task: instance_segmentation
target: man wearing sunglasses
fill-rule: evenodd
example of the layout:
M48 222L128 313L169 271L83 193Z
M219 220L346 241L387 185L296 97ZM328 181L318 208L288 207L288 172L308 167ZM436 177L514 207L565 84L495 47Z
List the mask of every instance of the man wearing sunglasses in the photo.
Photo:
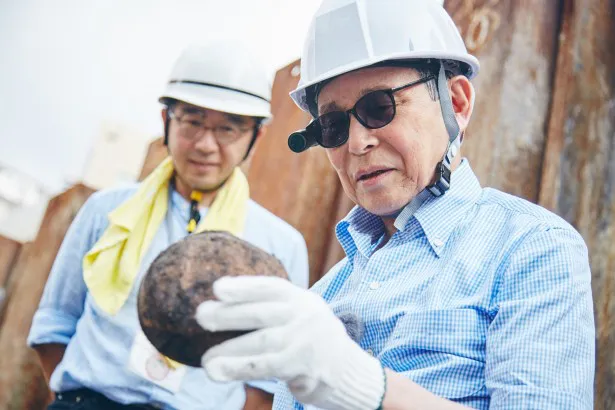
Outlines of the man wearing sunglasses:
M204 230L227 230L278 257L296 286L306 288L308 281L307 249L301 233L249 199L248 183L239 166L251 153L258 139L264 135L263 123L271 116L269 75L240 43L218 42L204 46L193 46L186 49L177 61L160 102L164 104L162 116L169 155L141 184L95 193L80 210L65 238L52 270L38 310L34 317L28 342L37 352L56 398L48 409L112 410L117 409L257 409L270 406L275 383L268 381L217 383L208 378L202 369L184 366L160 355L149 343L141 331L136 308L136 298L143 275L156 256L170 245L193 232Z
M196 317L206 329L260 329L212 348L203 356L203 366L215 381L275 377L285 382L275 395L273 409L449 409L469 407L484 409L593 409L594 337L593 310L587 249L581 236L561 218L531 203L488 188L482 189L467 160L459 153L472 114L475 92L470 80L480 71L477 59L468 54L454 22L436 0L325 0L312 21L302 59L301 82L291 96L297 104L316 118L306 129L290 136L289 145L297 152L316 144L323 146L347 194L358 205L336 226L336 235L347 255L308 292L272 278L222 278L213 285L218 301L201 304Z

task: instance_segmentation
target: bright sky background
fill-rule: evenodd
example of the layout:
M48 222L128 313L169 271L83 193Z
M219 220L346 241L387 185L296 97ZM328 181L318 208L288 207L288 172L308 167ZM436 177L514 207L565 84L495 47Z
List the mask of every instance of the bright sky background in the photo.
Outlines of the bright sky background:
M0 165L14 167L42 183L48 192L56 192L77 181L82 177L92 142L99 137L104 124L119 124L135 130L143 138L152 138L161 134L158 99L174 62L185 45L222 37L243 39L260 54L271 71L272 78L276 70L299 58L310 19L322 0L114 0L94 1L72 0L0 0L0 143Z

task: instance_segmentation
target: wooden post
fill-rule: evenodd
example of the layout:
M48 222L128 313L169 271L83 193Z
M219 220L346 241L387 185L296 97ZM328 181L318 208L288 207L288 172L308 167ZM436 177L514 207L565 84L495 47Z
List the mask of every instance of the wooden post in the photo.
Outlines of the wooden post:
M21 244L8 238L0 236L0 283L2 299L0 301L0 329L2 325L4 316L4 309L8 295L7 289L9 289L13 283L14 279L11 275L14 265L21 250L22 246Z
M15 261L19 253L21 247L20 243L5 237L0 236L0 287L6 288L6 284Z
M3 325L0 331L0 409L43 409L48 400L49 394L38 360L33 351L26 346L26 339L30 328L33 315L36 310L51 267L67 230L79 209L93 191L82 185L77 185L50 201L38 234L34 242L23 246L13 270L12 274L16 279L8 291Z
M522 0L446 0L445 6L459 27L469 51L479 58L481 66L480 75L473 81L477 94L473 116L462 149L463 155L468 157L482 184L486 186L491 186L536 202L538 198L543 149L551 95L559 14L559 0L540 1Z
M316 147L297 155L289 150L287 140L290 133L306 126L310 117L297 108L289 97L289 92L296 87L299 79L297 61L278 71L275 78L273 91L272 108L274 117L266 137L259 143L251 164L249 175L252 196L254 200L293 225L304 235L309 251L310 275L310 284L322 276L329 247L336 244L331 244L330 235L335 223L335 209L340 191L340 183L322 148Z
M560 214L580 231L588 245L592 271L592 281L597 331L597 355L595 389L595 409L615 409L615 313L615 202L615 23L615 3L610 0L564 0L554 92L541 183L540 204Z

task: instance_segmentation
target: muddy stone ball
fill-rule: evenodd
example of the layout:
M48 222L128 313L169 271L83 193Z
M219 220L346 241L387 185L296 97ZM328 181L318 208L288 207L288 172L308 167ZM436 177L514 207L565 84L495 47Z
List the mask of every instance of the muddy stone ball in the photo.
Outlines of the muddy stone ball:
M209 348L222 342L246 333L246 331L232 331L210 332L199 326L194 317L198 305L204 301L213 300L212 284L221 277L247 275L276 276L288 279L287 273L278 259L253 245L226 232L210 231L191 235L172 245L160 254L153 262L146 273L139 290L137 304L139 321L145 335L159 352L175 361L198 368L201 364L201 357Z

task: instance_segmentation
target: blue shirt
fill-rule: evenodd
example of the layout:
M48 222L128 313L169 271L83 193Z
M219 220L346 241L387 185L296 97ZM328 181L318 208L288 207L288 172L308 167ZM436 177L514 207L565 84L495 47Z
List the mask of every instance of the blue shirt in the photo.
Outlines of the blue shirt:
M427 196L415 212L403 210L394 223L398 230L383 247L377 249L384 236L384 226L379 218L356 206L336 228L337 237L347 256L313 287L313 291L323 296L337 316L355 313L363 322L365 331L359 341L361 347L379 359L384 366L405 376L438 396L478 409L593 409L593 390L595 335L587 248L581 236L564 220L536 205L493 189L482 188L465 159L453 174L450 192L439 198ZM284 385L279 384L273 409L302 409Z
M174 191L169 196L169 209L142 263L141 269L126 303L116 315L112 316L99 309L88 292L83 279L82 258L101 236L108 225L107 214L131 196L137 189L133 187L97 192L83 206L67 233L53 266L38 310L35 314L28 340L30 346L49 343L59 343L68 345L63 358L51 377L50 386L53 391L60 392L85 387L95 390L120 403L154 403L163 408L188 409L241 409L245 401L245 391L242 383L216 383L208 379L203 369L189 367L178 392L174 394L140 377L127 368L130 350L139 326L136 307L138 285L146 269L157 255L172 243L185 236L190 204ZM294 284L304 287L308 286L308 265L305 241L298 231L254 202L250 200L243 238L277 257L282 262ZM276 385L272 382L256 382L256 386L271 391Z

